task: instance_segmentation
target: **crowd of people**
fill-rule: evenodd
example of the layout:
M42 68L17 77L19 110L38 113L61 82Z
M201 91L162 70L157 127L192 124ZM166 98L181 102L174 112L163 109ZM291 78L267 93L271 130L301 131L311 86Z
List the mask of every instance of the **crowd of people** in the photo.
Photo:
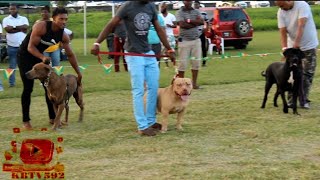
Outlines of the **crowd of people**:
M184 6L176 12L176 16L169 12L165 2L161 3L158 12L155 4L145 0L129 1L118 7L114 16L100 33L91 49L92 55L98 55L101 43L113 34L113 42L108 51L131 53L136 53L155 56L135 56L123 55L123 62L124 70L129 72L131 78L133 109L134 115L140 135L154 136L161 126L156 120L157 91L159 86L160 66L160 54L166 54L170 58L173 64L177 68L179 77L184 77L190 62L192 75L193 89L200 89L198 82L200 67L207 65L205 59L207 55L205 32L208 28L206 15L199 10L200 1L183 1ZM4 27L8 46L9 68L15 69L18 64L23 85L23 90L21 99L24 127L32 128L29 115L31 94L34 82L25 77L25 72L31 69L33 65L40 62L49 63L53 66L58 66L65 55L77 74L80 84L82 75L79 70L76 57L72 51L70 43L74 33L66 28L68 13L65 8L59 7L54 9L50 18L50 7L42 7L41 12L41 18L33 26L31 31L27 34L29 23L27 18L18 14L18 7L12 3L9 8L10 15L4 18L0 27L0 35ZM317 33L311 10L308 4L303 1L276 1L275 3L279 8L277 15L279 32L280 32L282 51L289 47L302 49L306 57L303 61L304 66L303 77L303 84L300 105L305 108L310 108L310 102L309 95L316 67L316 49L318 45ZM178 50L179 58L176 66L175 50L177 42L172 31L178 26L180 27L179 43ZM114 59L115 72L120 72L120 56L115 54ZM55 114L46 94L50 120L55 119ZM10 87L15 87L15 73L10 78L9 83ZM147 93L146 111L145 113L143 96L146 88ZM0 79L0 91L3 91L3 85ZM164 58L167 67L169 66L168 58Z

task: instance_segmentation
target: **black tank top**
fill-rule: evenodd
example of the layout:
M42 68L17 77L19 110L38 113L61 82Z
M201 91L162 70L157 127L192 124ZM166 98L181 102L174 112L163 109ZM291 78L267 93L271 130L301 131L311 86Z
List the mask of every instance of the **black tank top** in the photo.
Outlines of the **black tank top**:
M54 32L52 30L52 21L46 21L46 34L41 37L41 40L37 46L36 44L36 48L42 53L51 45L53 45L62 41L63 33L64 33L64 29L58 30L60 31ZM19 53L20 57L22 57L24 59L23 57L34 58L39 59L28 52L28 46L30 39L30 35L31 37L32 29L27 35L20 46L18 53Z

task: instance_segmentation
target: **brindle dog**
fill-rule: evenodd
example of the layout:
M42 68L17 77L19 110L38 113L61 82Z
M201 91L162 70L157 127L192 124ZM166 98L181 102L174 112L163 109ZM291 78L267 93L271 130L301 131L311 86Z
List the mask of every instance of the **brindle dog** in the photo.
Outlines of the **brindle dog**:
M59 76L55 73L52 67L46 64L42 63L37 63L39 64L34 65L32 69L26 73L27 78L32 79L39 79L44 85L47 90L47 94L50 100L53 104L56 115L56 117L54 120L53 130L55 130L61 125L60 118L62 113L64 109L66 109L65 120L66 121L62 123L67 125L68 121L69 107L68 105L70 96L74 96L76 102L80 108L80 113L78 121L81 122L83 119L83 114L84 106L83 99L82 86L77 84L77 77L73 75L67 74L69 75L63 76L64 75Z

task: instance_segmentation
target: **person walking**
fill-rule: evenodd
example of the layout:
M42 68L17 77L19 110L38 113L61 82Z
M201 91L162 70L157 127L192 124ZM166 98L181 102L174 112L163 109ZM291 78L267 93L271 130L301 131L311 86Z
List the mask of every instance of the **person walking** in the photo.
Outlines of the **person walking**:
M16 69L17 63L17 53L20 45L26 36L27 31L29 24L29 22L27 18L18 14L18 9L16 4L10 4L9 9L10 15L8 16L3 19L3 26L6 32L7 45L8 45L7 49L9 60L9 68L12 69ZM13 72L9 79L9 83L10 87L14 87L15 85L15 72Z
M312 12L310 6L304 1L276 1L275 3L279 8L277 14L278 26L280 34L281 45L283 51L287 48L297 48L304 52L305 58L303 61L303 89L300 91L301 93L299 98L300 102L300 106L304 108L310 108L310 101L309 96L315 72L316 71L317 47L319 43L317 33L316 27L314 22ZM289 104L291 99L289 94Z
M151 24L153 24L159 36L161 41L168 50L167 52L173 60L175 55L174 49L171 49L166 37L165 33L160 26L157 19L157 14L155 9L155 5L147 0L141 0L137 1L126 1L119 9L116 14L100 33L93 46L92 45L91 54L98 55L100 47L100 44L120 21L123 20L127 28L127 40L125 44L125 53L138 53L144 55L155 55L147 41L148 31ZM157 91L159 86L159 70L156 58L154 57L140 56L131 56L127 55L126 60L131 80L134 116L138 126L138 131L140 135L152 136L156 135L156 132L161 129L161 124L157 123L156 122ZM145 81L147 89L146 106L144 109L144 85Z
M43 62L43 63L50 64L51 58L43 54L44 51L54 51L60 47L60 43L66 51L70 63L73 68L77 74L77 79L79 86L81 83L82 75L78 66L77 59L72 50L69 44L70 40L68 35L64 31L68 18L68 13L66 9L61 7L57 7L52 13L53 21L43 21L36 23L21 44L17 54L18 63L20 74L23 84L23 90L21 98L22 112L23 116L22 118L24 127L27 129L31 129L32 127L30 121L30 114L31 94L33 90L34 80L28 79L25 74L27 72L32 69L35 64ZM55 118L55 114L52 103L50 101L47 95L47 92L45 92L46 102L48 107L50 122L51 124ZM43 88L47 91L45 87Z

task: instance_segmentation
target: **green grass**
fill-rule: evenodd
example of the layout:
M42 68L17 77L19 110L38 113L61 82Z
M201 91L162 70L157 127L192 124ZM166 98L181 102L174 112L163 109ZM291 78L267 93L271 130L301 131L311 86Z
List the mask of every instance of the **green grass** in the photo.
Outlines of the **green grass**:
M125 72L104 74L102 67L98 65L96 57L91 55L83 56L83 40L75 38L72 45L80 64L89 64L88 68L83 72L83 78L85 109L84 123L75 122L78 116L78 109L73 99L70 104L69 126L65 127L57 132L42 133L36 132L23 132L19 140L30 137L37 138L55 138L59 135L64 137L64 152L60 156L60 160L65 166L66 179L199 179L320 179L320 138L319 133L320 83L318 67L311 94L312 106L311 110L298 109L301 116L293 115L291 110L289 114L283 114L280 108L274 108L271 101L275 88L270 93L266 109L260 109L263 95L264 80L259 73L272 62L281 60L279 34L277 31L255 32L253 41L249 45L246 50L240 51L248 54L277 53L262 57L255 56L221 59L214 59L208 62L208 67L200 69L199 82L205 89L193 90L183 126L184 132L174 131L175 115L170 116L168 132L151 138L139 136L136 132L136 124L133 117L129 75ZM17 87L8 89L8 82L4 81L5 91L0 93L0 154L9 148L10 142L13 138L12 127L21 127L21 112L20 97L22 89L21 78L17 77ZM36 80L32 98L31 113L32 123L35 128L50 127L42 88ZM165 69L162 63L160 83L161 87L168 86L174 73L174 68ZM0 179L7 179L11 177L10 173L0 172ZM239 50L227 49L228 54L237 55ZM65 73L74 73L71 67L65 67ZM88 53L94 39L88 39ZM4 155L0 155L0 163L4 161ZM114 63L108 60L104 57L104 63ZM0 64L0 68L4 68L8 64ZM215 55L209 57L214 58L220 57ZM160 114L157 119L161 122ZM62 65L69 65L66 61ZM185 76L190 77L190 72Z

